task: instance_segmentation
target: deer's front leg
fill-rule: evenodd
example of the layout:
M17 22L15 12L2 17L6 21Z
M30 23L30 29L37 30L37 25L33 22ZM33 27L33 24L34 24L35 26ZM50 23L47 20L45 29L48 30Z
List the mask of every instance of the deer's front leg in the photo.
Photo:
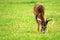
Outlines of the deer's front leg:
M38 23L37 22L38 26L38 33L40 30L40 24Z
M38 27L37 29L39 33L40 29L40 22L38 18L36 16L36 20Z
M39 33L40 26L39 22L37 21L39 20L36 20L38 26L37 29Z

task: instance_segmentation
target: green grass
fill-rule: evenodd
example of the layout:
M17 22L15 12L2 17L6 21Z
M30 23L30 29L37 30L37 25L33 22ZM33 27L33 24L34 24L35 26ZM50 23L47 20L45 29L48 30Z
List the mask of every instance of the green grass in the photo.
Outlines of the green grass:
M20 0L8 0L10 1L6 0L2 1L4 0L0 0L0 40L60 40L60 4L59 0L38 0L34 1L34 0L33 1L31 0L27 1L29 0L24 0L26 1L22 0L18 1ZM42 3L45 7L45 15L47 18L51 18L53 16L55 22L52 26L52 21L49 22L47 26L48 28L48 32L47 32L44 34L40 33L42 32L38 33L37 30L37 26L33 12L33 8L36 1L38 1Z

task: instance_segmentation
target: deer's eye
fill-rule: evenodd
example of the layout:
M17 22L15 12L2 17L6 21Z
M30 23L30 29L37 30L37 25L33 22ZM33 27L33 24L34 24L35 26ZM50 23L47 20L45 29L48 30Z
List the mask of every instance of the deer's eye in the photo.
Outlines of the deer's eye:
M46 24L43 25L46 26Z

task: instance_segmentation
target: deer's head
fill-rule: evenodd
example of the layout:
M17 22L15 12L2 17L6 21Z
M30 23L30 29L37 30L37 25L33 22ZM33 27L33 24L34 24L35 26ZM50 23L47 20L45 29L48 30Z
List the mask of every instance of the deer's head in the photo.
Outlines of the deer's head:
M45 30L46 32L48 22L52 20L52 18L50 19L46 19L46 21L44 23L43 21L41 22L42 26L41 28L41 32L45 33Z

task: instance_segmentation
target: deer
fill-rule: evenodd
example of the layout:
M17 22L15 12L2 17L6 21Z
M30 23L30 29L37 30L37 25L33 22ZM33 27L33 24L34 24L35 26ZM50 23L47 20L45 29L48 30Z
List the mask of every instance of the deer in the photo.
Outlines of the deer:
M52 20L52 17L51 19L47 19L45 16L45 6L44 8L43 4L42 4L38 2L36 3L35 3L33 11L34 11L34 14L38 27L37 29L39 33L40 29L40 25L41 27L41 32L44 33L46 32L47 28L47 26L48 22Z

